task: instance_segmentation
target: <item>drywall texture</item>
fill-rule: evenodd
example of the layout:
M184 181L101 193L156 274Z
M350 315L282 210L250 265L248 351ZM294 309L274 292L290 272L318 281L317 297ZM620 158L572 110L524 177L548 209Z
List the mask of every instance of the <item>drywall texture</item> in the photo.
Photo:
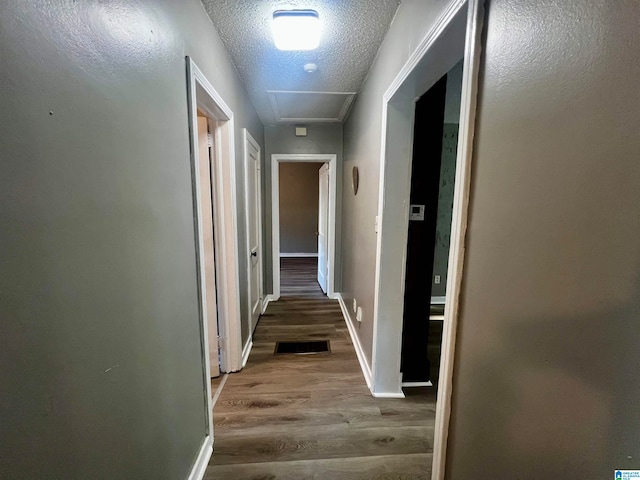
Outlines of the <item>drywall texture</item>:
M440 172L440 178L436 227L436 233L431 291L431 296L446 296L446 288L451 229L454 190L455 186L456 159L459 124L444 123L443 131L442 152ZM440 275L440 283L435 283L435 275Z
M460 61L452 68L447 73L447 88L445 104L444 123L458 124L460 120L461 95L462 91L463 61L461 58Z
M353 297L362 308L363 320L354 325L370 366L373 342L373 315L376 260L376 245L375 218L378 212L381 135L382 97L412 53L440 15L451 1L438 1L406 0L401 3L363 88L344 127L343 207L342 230L342 293L347 305L351 305ZM359 166L360 184L358 195L353 196L351 189L351 171L353 166Z
M640 349L640 136L640 98L637 87L640 70L638 58L640 5L636 0L619 0L613 9L607 2L564 1L496 0L489 3L481 75L466 253L462 287L446 477L451 480L475 478L518 478L524 480L575 478L594 480L613 477L614 469L638 469L640 462L640 376L638 356Z
M263 189L264 194L263 209L265 218L263 243L265 255L265 291L273 294L272 241L271 163L273 154L336 154L337 164L336 221L335 269L335 290L340 292L341 280L341 236L342 188L342 158L343 142L342 125L336 124L309 124L307 128L307 137L296 137L294 126L264 126L265 154L264 182Z
M431 296L446 296L446 288L452 217L456 164L462 82L463 64L461 61L447 73L447 80L442 149L438 202L435 246L434 253L434 264L431 291ZM435 275L440 275L440 284L435 284Z
M319 163L280 163L279 180L280 194L279 198L280 212L280 253L299 253L318 254L318 246L316 233L318 229L319 189L319 170L323 164Z
M360 0L338 1L314 0L297 1L249 0L203 0L206 9L219 32L241 77L246 84L252 99L264 124L272 124L279 120L279 107L275 112L268 91L309 92L358 92L401 0ZM316 10L322 23L322 35L319 47L311 51L279 51L274 44L271 26L274 9L300 8ZM314 101L313 96L298 93L294 96L303 100L297 103L294 115L302 122L304 118L318 118L323 109ZM316 63L319 69L313 74L305 73L303 66L310 62Z
M2 1L0 20L0 225L0 386L0 479L83 479L148 478L174 480L187 478L205 435L206 421L196 270L187 104L185 55L192 56L236 115L238 166L242 155L240 128L247 127L259 142L263 142L262 127L199 0L152 0L96 2L49 2L45 7L33 0ZM239 169L239 208L242 212L242 173Z

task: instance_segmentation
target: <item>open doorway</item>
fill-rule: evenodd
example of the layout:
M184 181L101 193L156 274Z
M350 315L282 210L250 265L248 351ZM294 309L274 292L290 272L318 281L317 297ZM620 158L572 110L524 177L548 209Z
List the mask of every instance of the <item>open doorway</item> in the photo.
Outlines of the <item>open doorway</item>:
M281 295L285 290L290 293L300 288L320 288L325 295L327 290L326 260L327 252L326 228L328 212L328 165L320 162L279 162L279 227L280 243ZM322 170L327 173L319 180L319 174Z
M233 113L200 70L190 58L186 56L188 116L191 158L194 228L196 255L198 293L200 304L200 327L204 390L206 394L203 400L207 421L205 435L193 471L203 474L213 449L213 431L211 377L217 373L238 371L241 367L240 328L240 308L239 297L236 212L234 134Z
M463 64L461 60L416 101L415 111L408 234L405 279L401 361L402 387L437 386L446 295L446 283L453 203Z
M409 217L414 211L410 203L413 133L415 114L415 100L427 92L463 57L463 67L453 204L442 335L439 384L437 394L433 449L433 479L444 479L447 432L450 412L458 300L464 257L464 247L471 173L471 165L483 13L483 0L469 0L452 3L425 37L383 96L380 189L374 305L372 368L372 392L374 396L402 397L401 351L403 326L405 277ZM421 308L423 318L429 319L431 312L431 295L424 292ZM427 262L429 273L426 283L427 289L431 291L431 270L434 265Z
M213 156L214 144L213 132L215 128L215 122L207 117L202 111L198 110L197 117L198 158L199 170L198 175L200 210L201 208L202 261L204 268L204 285L203 298L205 307L204 312L208 334L210 377L219 377L221 370L221 356L219 338L218 310L216 278L215 237L213 215L213 194L214 190L212 184L213 172L211 160Z
M335 296L334 286L335 274L334 264L335 258L336 154L273 154L272 159L272 216L273 300L279 299L281 294L281 266L290 267L292 272L305 270L307 276L312 266L320 288L330 299Z

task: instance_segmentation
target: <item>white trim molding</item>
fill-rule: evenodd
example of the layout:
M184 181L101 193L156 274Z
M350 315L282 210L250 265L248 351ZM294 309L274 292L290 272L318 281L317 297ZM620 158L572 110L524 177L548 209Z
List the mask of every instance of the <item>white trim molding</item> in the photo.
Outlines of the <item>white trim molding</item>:
M374 295L372 365L374 392L393 392L400 395L402 391L400 370L404 301L405 267L408 235L409 209L415 101L453 67L464 54L464 35L466 20L465 0L450 3L412 54L382 97L382 127L381 131L377 245ZM393 168L387 168L387 164L393 164Z
M274 299L272 295L265 295L262 306L262 312L260 313L264 314L266 311L270 302L273 301L274 301Z
M484 0L468 0L460 121L456 166L451 238L451 247L449 253L442 346L434 432L434 442L432 480L444 480L452 395L455 348L464 260L464 249L468 219L474 135L482 41L482 33L484 18Z
M245 345L243 349L242 358L242 368L244 368L245 367L250 355L253 345L252 337L250 336Z
M429 380L430 381L422 382L402 382L401 385L403 388L406 387L429 387L433 386L433 383Z
M267 91L274 116L276 122L312 123L319 122L324 123L343 122L358 92L329 92L307 91L281 91L269 90ZM309 98L304 98L305 95L310 96L318 95L343 96L344 98L343 104L336 116L330 117L311 117L307 118L299 117L282 117L278 101L278 94L287 94L301 96L298 100L303 102L309 100Z
M203 443L201 447L195 462L189 474L187 480L203 480L208 464L213 452L212 441L210 437L207 437Z
M249 202L249 193L253 179L251 175L256 173L249 170L250 163L249 152L247 146L250 145L257 150L257 165L259 182L257 187L258 191L254 192L257 200L257 210L256 214L257 218L258 265L258 297L261 302L264 298L264 261L263 234L262 179L261 156L262 154L261 147L245 127L243 130L243 138L245 182L245 238L247 269L247 294L248 314L251 334L248 339L251 339L252 333L256 326L253 321L251 298L251 276L252 272L251 259L250 231L251 225ZM243 360L242 367L246 363L243 356Z
M229 375L228 373L224 373L226 374L221 374L223 375L221 380L214 394L212 402L214 408L219 398L228 379Z
M195 164L194 174L198 174L198 149L194 148L197 144L197 115L199 110L216 123L212 174L214 229L221 235L214 235L216 258L221 259L216 265L218 280L217 306L218 310L219 336L227 340L221 356L222 372L232 372L240 370L242 357L240 296L236 189L234 116L232 111L193 61L187 56L189 112L192 153L192 160ZM201 212L198 181L194 183L195 202L197 206L195 214L199 234L198 247L198 257L201 257ZM199 259L199 272L203 272L204 267ZM204 275L199 274L201 289Z
M333 298L337 299L341 308L345 322L347 326L360 366L365 380L368 387L372 392L372 374L371 369L367 361L362 345L355 329L348 309L340 292L336 292Z
M235 371L241 369L241 340L240 291L239 278L235 160L234 117L232 111L191 58L186 56L188 115L193 196L197 283L199 303L201 347L203 370L203 397L206 414L206 427L203 443L187 480L202 480L213 450L214 434L213 430L211 381L207 317L207 306L205 296L205 268L203 251L202 210L200 190L199 154L197 126L199 110L215 125L214 133L215 140L212 158L212 208L214 229L224 234L214 235L215 247L219 261L215 265L218 280L216 304L218 315L219 337L226 339L221 357L221 368L224 372Z
M315 257L315 258L319 257L317 252L315 253L280 253L280 258L311 258Z
M405 394L401 391L399 392L374 392L373 395L376 398L405 398Z
M279 175L279 164L289 162L324 162L329 164L329 208L328 231L328 277L327 294L328 298L333 298L335 291L335 262L336 240L336 230L337 154L271 154L271 170L272 188L271 196L272 218L271 234L272 238L272 257L273 289L272 300L278 300L280 296L280 269L279 260L281 256L280 249Z

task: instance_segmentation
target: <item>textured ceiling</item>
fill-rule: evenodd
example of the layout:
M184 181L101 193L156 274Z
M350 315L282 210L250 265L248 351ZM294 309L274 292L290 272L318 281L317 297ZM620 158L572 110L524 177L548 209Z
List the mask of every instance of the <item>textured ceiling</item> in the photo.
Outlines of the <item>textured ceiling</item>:
M316 121L334 122L343 120L354 97L360 89L401 0L283 0L201 0L220 35L261 119L264 124L305 123ZM272 12L281 9L312 9L318 12L324 28L319 48L313 51L279 51L273 44L270 27ZM305 72L302 67L307 63L316 63L319 69L311 74Z

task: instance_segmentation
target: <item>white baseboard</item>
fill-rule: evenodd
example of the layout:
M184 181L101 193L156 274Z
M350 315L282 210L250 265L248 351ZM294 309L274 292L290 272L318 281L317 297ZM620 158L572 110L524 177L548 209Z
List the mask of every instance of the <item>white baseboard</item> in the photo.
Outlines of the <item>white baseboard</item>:
M404 393L400 392L374 392L372 393L375 398L405 398L405 397Z
M310 257L308 258L314 257L318 257L318 253L314 253L280 253L280 257L283 258L305 258Z
M222 379L217 388L212 400L212 408L215 408L216 403L218 399L221 394L225 384L228 379L229 375L229 373L225 373L222 378Z
M207 436L204 440L197 458L188 476L188 480L201 480L203 479L210 459L213 452L213 441L211 436Z
M425 382L402 382L401 386L404 387L430 387L434 385L431 381L427 381Z
M263 314L266 312L268 305L270 302L275 300L273 296L274 295L268 294L263 298L261 314Z
M242 368L244 368L248 360L253 344L252 340L253 339L249 338L243 349L242 358Z
M355 350L364 377L368 387L373 392L373 386L371 369L366 360L366 357L362 345L353 325L352 320L341 293L336 292L333 296L338 300Z

